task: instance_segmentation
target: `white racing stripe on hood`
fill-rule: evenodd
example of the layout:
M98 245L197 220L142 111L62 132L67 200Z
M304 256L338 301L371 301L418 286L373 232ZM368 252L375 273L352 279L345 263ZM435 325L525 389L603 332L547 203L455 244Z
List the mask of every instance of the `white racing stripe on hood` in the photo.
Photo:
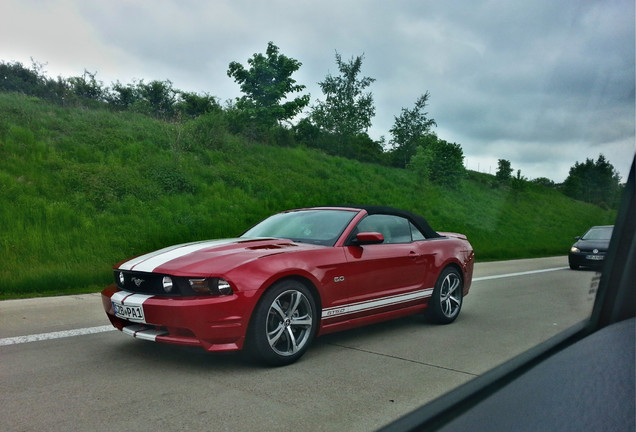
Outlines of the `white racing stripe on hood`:
M158 267L170 261L187 255L194 252L216 246L220 246L234 242L242 239L226 239L210 241L205 241L178 245L169 247L137 257L126 262L119 266L119 270L131 270L143 272L151 272Z
M119 270L130 270L136 265L148 259L184 246L187 244L179 244L181 245L176 245L168 247L155 251L148 253L132 259L120 265Z

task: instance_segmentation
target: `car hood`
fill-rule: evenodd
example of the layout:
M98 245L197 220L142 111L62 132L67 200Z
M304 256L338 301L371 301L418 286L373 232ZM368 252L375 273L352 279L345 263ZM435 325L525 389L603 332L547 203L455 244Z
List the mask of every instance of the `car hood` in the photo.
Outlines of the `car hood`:
M130 259L117 264L115 268L121 270L161 273L179 276L206 276L215 273L223 273L251 261L269 256L325 247L321 246L299 243L284 239L262 239L234 238L227 239L204 241L182 244L169 247Z
M580 249L590 250L595 249L603 250L607 250L609 246L609 240L589 240L579 239L573 246Z

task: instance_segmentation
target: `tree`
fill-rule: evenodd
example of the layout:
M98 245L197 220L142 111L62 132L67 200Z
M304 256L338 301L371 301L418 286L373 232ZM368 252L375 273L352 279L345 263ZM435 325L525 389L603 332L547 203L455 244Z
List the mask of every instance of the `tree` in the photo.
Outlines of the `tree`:
M519 193L524 191L527 189L528 181L526 177L521 175L521 170L517 170L517 174L515 177L511 177L510 181L510 185L516 199L518 197Z
M498 183L501 184L508 184L512 177L511 175L513 171L510 161L503 159L498 159L498 168L495 176Z
M177 110L184 115L190 118L194 118L213 111L220 111L221 107L216 97L206 94L201 95L191 92L179 92L180 99L177 103Z
M347 141L348 144L347 151L344 155L346 157L358 160L364 162L379 163L383 162L383 148L380 142L375 141L365 133L361 133L352 138Z
M530 182L534 184L548 188L554 188L556 184L552 180L545 177L541 177L531 180Z
M620 176L614 167L606 159L601 153L596 162L592 159L588 159L583 163L576 162L570 169L569 174L563 184L562 190L564 194L573 198L598 205L603 205L615 207L619 204L621 190L620 183Z
M430 141L426 147L420 146L416 149L416 153L411 159L409 167L414 170L420 179L442 186L454 188L458 188L465 173L465 169L463 164L464 158L463 151L460 145L455 143L450 143L444 140L436 138Z
M402 108L400 115L396 117L394 125L390 130L392 137L390 141L394 158L395 164L400 167L404 168L416 152L417 146L422 144L422 139L430 133L431 127L436 125L436 121L427 117L428 113L424 111L430 94L427 92L418 98L413 109Z
M311 119L322 131L336 135L336 139L350 138L365 133L371 125L371 119L375 114L375 108L372 94L363 92L375 79L368 77L357 78L361 71L363 55L353 58L348 62L343 61L340 54L336 52L336 61L340 74L339 76L327 75L324 81L318 83L326 97L324 101L317 100L316 106L312 106Z
M113 83L106 96L106 99L110 106L119 109L129 109L140 99L139 90L135 85L129 84L124 85L118 81Z
M83 75L78 77L72 77L67 80L73 93L78 97L100 101L103 99L104 95L103 83L95 79L97 72L91 73L85 69Z
M19 92L31 95L38 95L44 86L46 79L42 72L42 65L33 61L33 65L31 69L24 66L20 62L6 63L0 60L0 90L4 91Z
M45 65L32 59L32 65L30 69L24 66L19 62L10 63L0 62L0 91L9 91L18 92L43 98L58 104L64 105L69 95L72 96L68 80L58 76L55 80L47 77L44 68Z
M302 63L279 53L279 48L269 41L265 56L259 53L248 59L249 69L237 62L230 62L227 74L240 84L240 88L244 95L236 100L236 108L244 114L248 120L255 122L260 126L269 127L291 119L301 112L303 108L309 104L310 95L301 96L283 103L289 93L299 92L305 89L304 85L298 85L291 75L299 69Z
M141 102L143 106L142 110L147 111L159 118L164 119L173 118L176 101L176 96L179 91L174 89L170 80L162 81L154 80L146 84L141 80L137 85L137 91L140 97Z

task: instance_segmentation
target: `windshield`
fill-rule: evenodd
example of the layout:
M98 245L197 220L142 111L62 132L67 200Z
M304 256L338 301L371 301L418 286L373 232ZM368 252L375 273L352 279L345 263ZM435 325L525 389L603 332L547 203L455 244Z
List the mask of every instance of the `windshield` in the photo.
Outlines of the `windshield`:
M266 219L244 233L241 237L263 237L286 238L298 242L318 244L328 246L333 246L346 227L357 213L353 211L337 210L303 210L276 214Z
M604 240L609 241L612 235L613 227L594 227L589 230L582 238L584 240Z

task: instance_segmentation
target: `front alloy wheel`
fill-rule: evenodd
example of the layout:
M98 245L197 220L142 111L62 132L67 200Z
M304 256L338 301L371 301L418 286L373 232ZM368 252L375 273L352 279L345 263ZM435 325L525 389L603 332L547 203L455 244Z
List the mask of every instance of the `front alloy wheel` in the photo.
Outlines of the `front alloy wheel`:
M314 336L317 320L316 306L312 295L304 285L297 281L289 280L278 283L265 293L255 312L250 334L253 354L265 362L272 365L283 365L292 363L304 354Z
M437 322L443 324L447 324L452 322L456 319L460 312L463 300L463 285L461 276L458 270L452 267L446 267L439 277L430 300L429 309L429 313L432 319Z

